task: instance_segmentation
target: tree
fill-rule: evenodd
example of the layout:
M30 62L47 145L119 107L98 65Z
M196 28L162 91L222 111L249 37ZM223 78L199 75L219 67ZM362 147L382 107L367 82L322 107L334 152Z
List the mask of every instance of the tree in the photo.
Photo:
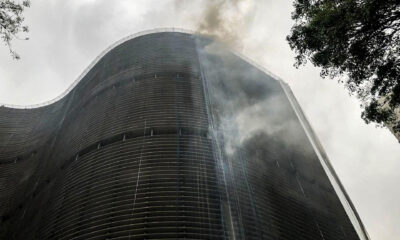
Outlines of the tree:
M361 99L363 111L362 117L367 123L374 122L380 126L389 125L395 133L400 133L400 22L400 0L294 0L292 18L295 22L287 39L291 48L297 53L295 67L303 66L308 60L316 66L321 67L321 76L335 78L344 83L347 89Z
M22 4L11 0L0 0L0 36L1 38L9 49L11 55L14 59L18 59L21 57L12 49L11 42L14 39L22 39L17 35L21 32L29 32L28 26L22 25L24 18L22 15L23 10L31 5L30 4L29 0L22 1ZM28 40L28 37L23 39Z

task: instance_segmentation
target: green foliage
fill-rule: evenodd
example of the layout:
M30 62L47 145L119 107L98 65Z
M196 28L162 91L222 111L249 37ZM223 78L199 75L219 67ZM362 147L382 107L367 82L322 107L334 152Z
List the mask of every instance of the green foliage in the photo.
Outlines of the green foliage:
M292 49L297 52L295 67L305 64L309 60L316 66L321 67L321 77L327 77L336 78L345 83L349 91L356 94L362 101L364 109L362 117L367 123L374 122L382 126L385 123L395 127L400 125L400 118L395 113L400 107L400 0L295 0L292 18L296 21L287 39Z
M30 0L25 0L21 2L23 3L18 3L12 0L0 0L0 36L9 49L10 53L14 59L20 59L19 55L12 49L11 45L11 41L16 38L22 39L18 37L18 33L23 32L28 32L29 30L27 26L21 25L24 20L22 13L25 8L30 6ZM29 38L23 38L26 40Z

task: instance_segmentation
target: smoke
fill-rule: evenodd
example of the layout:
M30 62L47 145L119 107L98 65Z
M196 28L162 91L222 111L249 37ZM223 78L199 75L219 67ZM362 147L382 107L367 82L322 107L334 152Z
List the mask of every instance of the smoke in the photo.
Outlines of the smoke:
M204 69L209 88L212 105L214 123L217 130L221 132L224 137L224 152L230 155L248 139L259 133L264 133L271 136L276 135L280 136L287 135L286 139L295 139L292 135L293 122L291 109L285 101L281 88L278 82L265 74L261 71L251 66L236 56L217 44L209 44L205 43L199 50L201 57L201 63Z
M252 22L256 5L254 0L206 0L201 2L201 7L200 14L196 16L188 16L188 21L192 21L195 26L196 32L213 38L231 47L238 48L242 48L243 38L246 34L246 31ZM193 5L189 6L187 1L183 1L175 0L175 7L180 10L189 8L194 6Z

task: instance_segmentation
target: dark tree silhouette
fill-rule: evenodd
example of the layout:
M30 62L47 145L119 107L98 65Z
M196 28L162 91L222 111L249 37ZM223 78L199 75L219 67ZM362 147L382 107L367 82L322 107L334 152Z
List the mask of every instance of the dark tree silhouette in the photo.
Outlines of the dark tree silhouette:
M400 134L400 30L400 0L294 0L294 11L291 16L295 22L287 39L291 48L297 52L295 67L305 64L308 59L316 66L321 67L321 76L335 78L344 83L349 91L356 94L361 100L363 109L362 117L367 123L374 122L381 126L385 124L391 127L396 132Z
M10 0L0 0L0 36L1 38L9 49L10 53L14 59L18 59L21 57L11 48L11 41L14 39L22 39L17 35L21 32L28 32L29 28L21 23L25 20L22 14L25 8L30 6L30 0L25 0L20 3ZM24 38L25 41L29 38Z

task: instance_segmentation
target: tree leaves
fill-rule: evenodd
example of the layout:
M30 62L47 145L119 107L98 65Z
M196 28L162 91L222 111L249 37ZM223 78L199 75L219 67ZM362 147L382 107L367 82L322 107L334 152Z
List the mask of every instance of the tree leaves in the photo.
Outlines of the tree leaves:
M21 57L12 49L11 42L13 39L28 40L28 38L21 38L17 35L21 32L29 32L28 26L21 25L25 18L21 15L25 7L30 7L30 1L26 0L22 1L22 3L18 3L14 1L10 0L0 0L0 36L1 38L9 49L11 55L14 59L18 59Z
M295 22L287 39L291 48L297 53L295 67L303 65L308 61L321 68L321 76L326 77L337 78L344 82L349 91L356 94L362 101L364 108L362 118L368 123L372 121L381 125L386 124L390 126L400 126L400 116L396 115L396 109L400 109L400 2L395 0L295 0L292 16Z

